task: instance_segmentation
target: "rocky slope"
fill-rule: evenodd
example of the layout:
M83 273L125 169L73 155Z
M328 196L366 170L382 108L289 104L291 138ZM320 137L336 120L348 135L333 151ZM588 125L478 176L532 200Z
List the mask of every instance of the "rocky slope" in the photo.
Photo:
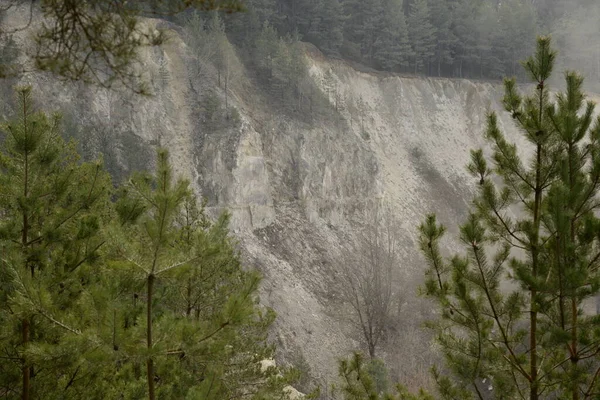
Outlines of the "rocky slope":
M490 83L394 76L358 71L343 62L328 60L311 48L306 49L311 79L330 103L331 112L326 116L292 115L274 112L263 90L253 80L241 61L235 60L235 75L227 92L227 105L238 112L232 118L207 117L207 99L217 99L217 113L223 113L225 94L211 65L201 63L175 31L165 47L145 51L142 60L156 94L148 98L77 84L65 84L43 74L25 75L17 83L34 85L41 105L64 112L67 134L80 140L83 153L90 157L102 153L114 176L120 177L132 170L151 166L155 147L159 144L169 148L176 170L190 179L198 193L206 197L212 214L228 208L232 214L232 227L247 263L260 269L265 277L261 294L262 302L276 310L279 316L273 336L287 360L305 359L315 377L329 381L336 375L336 359L360 345L358 332L352 323L350 310L340 301L340 277L344 269L342 256L347 253L356 237L356 229L373 206L383 202L391 205L399 226L403 255L401 269L402 282L395 293L401 298L398 325L384 347L386 358L397 371L415 374L428 365L428 342L417 326L429 307L415 296L424 266L416 247L416 228L427 212L436 211L442 221L451 227L464 217L474 185L465 168L471 148L482 146L485 114L490 110L500 110L501 88ZM3 82L2 89L6 99L14 82ZM503 115L503 125L510 126L510 120Z

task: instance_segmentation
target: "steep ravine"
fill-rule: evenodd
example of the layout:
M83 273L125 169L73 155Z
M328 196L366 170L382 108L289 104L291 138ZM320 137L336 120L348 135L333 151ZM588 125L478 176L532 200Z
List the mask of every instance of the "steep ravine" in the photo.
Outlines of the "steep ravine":
M225 93L216 83L216 75L209 65L198 66L198 61L174 31L172 39L161 49L146 50L143 60L156 95L148 98L77 84L63 84L50 76L38 74L22 77L18 83L34 85L42 106L63 111L68 135L78 138L87 157L103 152L104 158L117 179L132 170L150 166L157 143L169 148L176 170L190 178L196 191L206 197L211 214L227 208L232 214L232 227L247 263L260 269L265 277L261 293L262 302L279 313L273 337L281 347L284 358L297 360L300 352L315 376L327 381L336 377L336 359L359 346L357 332L350 320L350 311L340 300L339 287L344 265L340 261L355 239L355 227L375 203L390 203L399 222L403 256L402 273L404 282L396 293L404 299L397 330L383 348L391 366L414 365L426 359L426 337L420 333L414 312L425 313L428 308L415 294L424 266L416 247L416 228L427 212L436 211L442 222L452 226L464 217L474 185L465 168L470 149L482 145L486 111L499 108L499 86L462 80L416 78L358 72L341 61L330 61L308 46L306 52L312 78L337 111L308 123L306 116L295 117L273 111L241 62L235 64L236 75L229 88L228 103L240 114L234 118L206 120L206 98L212 90L223 105ZM14 82L4 81L2 89L6 99ZM503 114L503 123L511 125Z

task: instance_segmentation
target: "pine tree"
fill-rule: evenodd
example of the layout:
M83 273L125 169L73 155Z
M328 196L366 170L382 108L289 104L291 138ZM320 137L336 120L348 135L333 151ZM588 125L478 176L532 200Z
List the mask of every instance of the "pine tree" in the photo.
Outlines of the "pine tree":
M452 50L455 60L455 74L461 78L465 77L469 66L474 62L477 53L478 39L474 32L477 32L477 26L476 22L479 17L480 10L479 6L470 0L459 0L455 7L453 8L451 32L456 39Z
M17 89L18 117L2 126L4 138L0 154L0 288L0 349L7 357L0 368L0 390L10 396L24 398L53 398L52 393L62 393L61 398L72 398L80 386L89 383L86 373L75 382L78 373L87 370L89 358L98 344L94 327L94 313L102 312L89 303L87 295L98 282L97 264L100 250L104 243L101 231L107 211L109 180L100 163L80 163L73 143L66 144L60 137L60 118L35 111L30 87Z
M394 392L390 394L386 386L388 371L381 360L372 360L368 363L365 363L363 357L360 353L355 353L348 359L342 359L339 363L339 375L341 379L340 387L335 389L342 394L344 400L433 400L432 396L422 390L417 394L412 394L401 385L396 385Z
M538 39L536 53L523 64L528 75L537 85L533 94L524 98L518 91L514 79L505 81L504 105L529 144L522 157L516 145L508 142L500 129L497 115L489 114L486 136L492 147L493 165L489 166L482 150L473 151L469 168L481 186L468 220L460 228L460 238L468 254L445 259L441 256L440 239L446 231L431 214L421 226L420 246L429 264L424 293L437 301L441 311L441 319L433 324L451 377L434 372L443 398L483 398L482 381L489 379L497 398L557 398L584 399L597 392L600 364L595 356L598 352L599 319L584 314L582 304L599 292L600 220L594 215L599 206L595 200L600 180L600 118L593 122L594 104L585 101L581 76L571 72L566 73L566 90L551 101L547 83L553 69L555 55L546 36ZM513 283L511 290L501 287L505 281Z
M412 51L408 37L408 31L402 7L402 0L386 0L383 4L381 19L381 31L374 45L374 60L381 69L394 71L401 67L407 67L412 57Z
M270 82L273 76L273 62L279 41L278 35L273 26L266 22L265 22L261 31L256 40L255 60L257 60L258 67L262 70L263 74L262 78L263 78Z
M437 76L442 76L442 66L445 65L451 64L453 60L452 53L452 49L455 39L451 31L452 15L449 2L446 0L429 0L429 4L431 13L431 22L433 27L435 27L435 46L433 60L436 64L436 72Z
M225 27L222 19L218 13L213 12L207 24L207 33L208 35L207 40L211 41L215 50L211 61L213 62L217 70L217 82L219 87L221 87L222 74L225 74L228 67L228 46L229 44L225 32Z
M498 79L505 75L503 60L500 58L502 53L497 46L501 41L501 27L499 22L497 10L491 5L486 4L481 6L478 11L478 17L476 21L477 31L477 40L475 50L479 66L479 72L474 74L480 78L487 76Z
M277 370L261 371L259 361L272 356L273 348L266 345L267 330L273 319L272 312L263 313L257 308L255 295L260 279L255 272L243 271L228 233L228 216L224 215L215 223L210 223L191 194L187 180L174 180L166 151L160 150L157 159L156 175L138 174L123 189L117 207L121 228L115 227L113 233L114 259L110 273L119 284L114 292L117 296L114 328L115 348L124 363L112 366L117 383L111 389L115 397L182 398L222 399L239 397L243 394L250 398L270 399L280 397L288 376L277 377Z
M343 10L339 0L322 0L320 3L320 7L319 12L321 20L316 34L317 38L317 44L326 54L333 55L338 55L343 42L343 27L344 23L343 18Z
M435 36L436 30L431 23L431 18L430 11L427 0L415 0L411 5L408 20L409 35L413 49L414 61L414 72L416 73L431 61L434 55L435 43Z
M369 62L373 61L375 46L380 30L380 26L381 22L380 17L382 13L382 0L349 0L344 2L344 11L348 17L345 21L344 28L344 37L351 43L358 48L360 52L360 56Z
M322 0L283 0L279 3L287 9L288 18L286 23L280 27L279 31L282 36L288 35L301 37L311 42L315 42L321 23L322 14L320 9Z
M158 153L156 174L137 173L119 191L116 205L108 200L111 184L101 162L80 164L75 143L65 143L60 136L59 119L34 110L30 87L17 90L19 113L16 119L2 126L0 153L0 347L3 361L0 365L0 392L5 398L84 399L129 398L200 398L210 400L241 397L258 400L282 399L286 385L298 376L294 370L286 368L261 369L261 360L272 358L275 350L266 340L275 315L259 306L256 294L260 280L257 272L242 268L235 244L229 233L227 213L211 222L190 191L187 181L174 179L165 150Z

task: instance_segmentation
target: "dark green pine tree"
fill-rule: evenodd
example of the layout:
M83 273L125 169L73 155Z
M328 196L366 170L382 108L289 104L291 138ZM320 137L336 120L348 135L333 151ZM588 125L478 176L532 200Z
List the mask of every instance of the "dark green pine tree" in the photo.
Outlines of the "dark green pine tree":
M505 75L503 61L501 57L502 52L496 46L502 41L501 32L501 28L498 17L497 9L492 5L486 4L479 7L476 22L477 31L476 38L476 44L474 48L474 57L470 57L474 66L478 63L478 71L474 70L472 75L479 78L490 77L495 79L499 79Z
M435 398L422 390L417 394L410 393L406 388L401 385L397 385L392 391L388 390L387 377L388 373L387 369L381 360L374 359L365 364L363 356L359 353L355 353L348 359L342 359L339 363L339 375L341 382L339 386L334 388L341 394L343 400L432 400Z
M514 79L505 81L504 105L522 134L524 144L519 147L507 141L500 129L497 115L489 114L486 136L492 148L492 163L489 167L482 150L473 151L469 169L478 180L480 191L467 222L460 227L460 239L467 252L448 259L441 257L440 240L445 230L432 214L420 228L421 235L420 246L429 263L424 293L438 302L442 318L432 323L445 358L448 377L436 371L435 376L443 398L484 398L483 380L490 380L495 399L527 398L533 400L544 398L578 399L593 398L598 393L600 321L583 310L584 302L596 296L599 290L600 244L600 221L596 216L600 204L596 201L600 179L600 119L594 120L594 104L586 101L582 89L583 79L575 73L566 72L566 90L551 100L548 84L555 58L548 37L540 37L535 55L523 63L526 72L536 85L533 93L525 98L518 92Z
M273 312L262 312L257 304L256 293L260 279L256 272L243 270L228 231L228 216L224 215L212 224L205 216L202 208L198 209L187 181L174 178L166 151L160 149L158 153L156 174L137 174L124 186L117 207L120 222L112 231L113 256L107 274L107 287L112 287L112 297L104 302L114 305L114 317L105 324L111 327L113 348L119 361L106 371L113 380L106 390L110 398L198 398L212 400L227 398L276 399L282 396L284 386L292 376L274 369L261 371L260 361L273 356L273 348L266 345L268 329L273 320Z
M101 163L80 163L73 143L65 143L60 136L60 119L37 111L32 99L31 88L17 88L17 114L14 119L2 126L2 142L0 150L0 351L3 356L0 365L0 391L9 398L63 398L80 398L80 390L88 385L94 374L90 363L97 348L102 346L97 337L95 315L103 312L90 301L88 295L100 280L98 271L99 251L104 243L102 232L103 221L108 214L108 194L110 181Z
M456 40L451 30L452 16L451 3L446 0L429 0L429 4L431 15L431 22L435 29L435 45L433 59L434 64L429 72L431 74L442 75L442 67L446 65L451 65L453 61L452 53L452 49Z
M319 13L320 17L320 23L315 34L316 38L316 45L325 53L329 55L339 55L340 50L343 43L344 16L342 7L339 0L322 0L320 3Z
M343 4L345 13L347 16L344 26L344 37L348 42L346 47L351 47L352 51L348 56L359 58L372 63L374 59L375 43L381 31L382 0L346 0Z
M410 12L408 18L408 29L413 51L413 60L414 72L417 73L430 63L435 53L435 39L436 29L432 24L430 10L427 0L414 0L410 7Z
M289 2L293 4L292 9L294 10L293 15L293 19L287 21L286 25L279 30L282 36L289 34L293 36L299 34L300 37L309 42L315 43L321 24L322 14L321 12L322 0L294 0Z
M402 0L384 0L383 3L381 19L381 30L375 43L374 56L374 60L379 68L386 70L395 71L401 68L408 67L410 61L413 55L408 36L408 30L403 10L403 4Z
M583 78L575 72L566 72L566 91L557 95L555 104L547 109L548 118L554 127L558 148L555 157L557 175L549 189L544 203L548 216L543 222L548 232L543 260L550 265L549 277L544 283L544 288L556 297L546 295L541 310L550 316L540 328L550 332L549 343L563 349L559 354L560 366L549 374L559 385L558 391L564 398L581 399L589 398L598 391L597 377L600 371L597 355L600 351L600 324L597 317L583 311L583 304L597 296L600 286L600 276L598 272L600 253L600 220L597 216L597 199L600 176L600 117L594 122L595 102L585 100L583 90Z
M452 10L452 18L451 33L456 38L452 50L454 57L454 75L462 78L468 76L469 67L474 61L477 54L477 48L479 39L475 33L478 29L477 22L479 18L480 6L470 0L458 0Z

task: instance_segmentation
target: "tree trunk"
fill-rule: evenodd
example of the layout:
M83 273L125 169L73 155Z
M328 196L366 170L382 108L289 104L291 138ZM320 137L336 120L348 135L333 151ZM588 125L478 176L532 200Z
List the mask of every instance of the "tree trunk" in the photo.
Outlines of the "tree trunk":
M576 291L573 296L571 305L572 307L572 320L571 343L571 362L574 372L576 373L578 361L579 361L578 348L578 302ZM575 191L575 168L573 163L575 156L573 146L569 144L568 152L569 162L569 188L571 192ZM570 217L570 237L571 245L575 244L576 221L574 217ZM573 383L573 389L572 400L579 400L579 386L576 379ZM571 265L575 265L575 260L572 259L572 254L569 254L570 262Z
M375 353L376 347L374 343L370 342L368 346L369 347L368 352L369 350L369 355L371 360L375 359Z
M578 309L577 304L577 298L575 295L572 300L572 345L571 343L572 351L571 361L574 371L576 371L579 357L578 352L578 340L577 336L578 332L577 326L578 322L578 318L577 313ZM576 379L573 383L573 389L572 400L579 400L579 385Z
M153 274L149 274L147 281L147 347L150 351L153 345L152 342L152 307L153 287L155 278ZM154 370L153 360L150 355L147 360L147 372L148 392L149 400L155 400Z
M538 396L537 357L537 306L536 304L537 290L534 286L530 291L530 380L530 400L538 400ZM536 182L534 206L534 227L535 231L532 246L532 273L534 281L537 277L538 253L540 222L540 217L542 198L541 165L542 159L542 146L538 143L537 148L536 173ZM540 90L540 110L542 105L542 98L543 94Z
M23 360L22 375L22 381L23 385L22 392L22 400L29 400L30 396L30 366L26 365L25 360ZM24 347L28 343L29 339L29 331L30 325L29 320L26 319L22 321L22 339Z
M30 272L33 278L34 273L34 269L33 265L28 265L28 259L26 250L28 241L28 223L29 225L27 210L25 210L23 216L22 241L22 249L25 254L25 269L30 268ZM27 364L25 359L23 357L22 376L22 382L23 386L22 391L22 400L29 400L30 396L30 379L31 373L30 368ZM29 340L30 332L30 322L27 318L22 321L22 335L23 349L26 348ZM29 165L28 154L26 151L24 161L24 198L28 198ZM25 121L24 122L25 135L27 136L27 113L26 102L24 102L24 107L23 112Z
M530 389L530 400L538 400L538 392L537 369L537 339L536 335L537 329L537 312L533 310L534 306L534 299L537 294L536 290L531 290L531 305L532 309L530 312L530 322L531 326L530 331L530 346L531 350L530 361L530 374L531 378Z
M188 318L191 314L192 309L191 298L192 289L191 286L191 279L192 278L188 279L187 288L187 298L186 315Z
M532 275L535 283L538 273L539 251L539 235L540 229L543 187L542 176L542 154L543 150L542 145L538 142L536 150L536 165L535 190L533 216L534 232L531 245L532 263ZM536 301L537 293L536 282L530 290L530 400L538 400L539 396L538 378L537 345L537 306ZM539 94L539 109L538 124L542 127L543 116L544 82L541 80Z
M229 72L227 72L225 78L225 102L226 114L226 118L229 119L228 102L228 88Z

